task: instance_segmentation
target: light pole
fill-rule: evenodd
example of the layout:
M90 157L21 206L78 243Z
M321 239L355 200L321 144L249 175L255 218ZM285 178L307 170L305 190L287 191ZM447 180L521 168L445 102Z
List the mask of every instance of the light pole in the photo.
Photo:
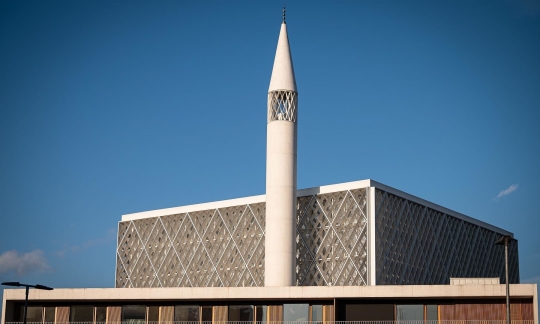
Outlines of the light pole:
M21 287L25 287L26 291L25 299L24 312L23 323L26 324L27 322L27 312L28 302L29 288L31 287L36 289L49 290L53 290L53 288L42 285L37 284L35 285L24 284L17 282L3 282L2 285L9 286Z
M503 236L493 244L498 245L504 245L505 251L505 268L506 290L506 310L507 324L511 324L510 311L510 302L509 295L510 297L509 286L509 280L508 259L508 246L509 242L513 239L512 238L511 236L504 235L506 236Z

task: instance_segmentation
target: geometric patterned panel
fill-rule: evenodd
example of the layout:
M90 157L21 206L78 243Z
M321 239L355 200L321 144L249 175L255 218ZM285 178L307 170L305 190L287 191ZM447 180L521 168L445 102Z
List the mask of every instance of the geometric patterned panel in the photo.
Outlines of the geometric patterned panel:
M367 189L359 189L300 197L298 199L297 217L296 260L296 285L301 286L362 286L367 285L367 200L366 195Z
M120 222L118 234L116 287L211 287L264 286L265 229L266 203L251 204ZM307 286L320 285L367 285L367 209L366 188L354 190L302 197L298 197L296 246L297 250L297 285Z
M264 286L265 203L253 204L119 222L117 252L116 287L171 287ZM492 245L501 234L386 192L376 188L375 207L375 233L376 285L448 284L451 277L499 277L504 284L504 247ZM355 286L367 284L368 255L368 226L366 188L298 197L296 225L296 286ZM519 283L518 243L514 239L509 247L509 274L511 283Z
M264 286L264 229L265 203L253 204L141 219L132 221L120 222L118 234L116 287L175 287Z
M501 234L427 207L381 190L376 189L376 209L375 213L376 285L425 285L448 284L451 277L461 278L500 277L501 283L505 283L505 266L504 247L493 244L500 238ZM518 243L514 239L509 246L509 283L519 283Z
M279 90L275 91L268 92L268 122L276 120L282 120L294 122L297 122L297 114L298 96L297 92L288 90Z

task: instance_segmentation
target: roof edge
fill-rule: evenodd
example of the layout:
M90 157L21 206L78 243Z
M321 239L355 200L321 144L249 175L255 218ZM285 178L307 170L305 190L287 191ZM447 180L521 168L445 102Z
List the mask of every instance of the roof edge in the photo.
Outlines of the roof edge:
M463 220L470 223L474 224L504 235L508 235L514 238L514 234L501 228L495 226L463 214L442 206L394 188L375 181L371 180L371 186L401 197L414 202L425 206L429 208L434 209L449 215Z
M514 234L501 228L460 213L450 209L381 183L370 179L335 184L306 188L297 190L297 196L300 197L311 195L328 193L361 188L372 187L379 189L427 207L482 227L504 235L508 235L514 238ZM257 195L253 196L210 202L174 207L127 214L122 215L121 221L128 221L146 218L176 214L197 211L235 206L249 204L261 203L266 201L266 195Z

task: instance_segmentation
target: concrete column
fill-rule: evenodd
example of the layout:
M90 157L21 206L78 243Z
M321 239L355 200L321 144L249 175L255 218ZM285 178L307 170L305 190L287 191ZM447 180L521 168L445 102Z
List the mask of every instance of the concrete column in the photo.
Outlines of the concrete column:
M277 121L269 122L267 129L267 169L266 192L266 230L265 253L265 286L295 286L295 254L296 219L297 158L297 128L296 123L287 121Z

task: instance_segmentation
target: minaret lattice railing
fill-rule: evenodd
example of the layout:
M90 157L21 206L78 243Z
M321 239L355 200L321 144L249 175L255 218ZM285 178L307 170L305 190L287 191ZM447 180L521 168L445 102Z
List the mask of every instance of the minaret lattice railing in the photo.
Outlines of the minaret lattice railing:
M297 123L297 118L298 96L297 92L289 90L277 90L275 91L270 91L268 94L268 122L279 120L289 121Z

